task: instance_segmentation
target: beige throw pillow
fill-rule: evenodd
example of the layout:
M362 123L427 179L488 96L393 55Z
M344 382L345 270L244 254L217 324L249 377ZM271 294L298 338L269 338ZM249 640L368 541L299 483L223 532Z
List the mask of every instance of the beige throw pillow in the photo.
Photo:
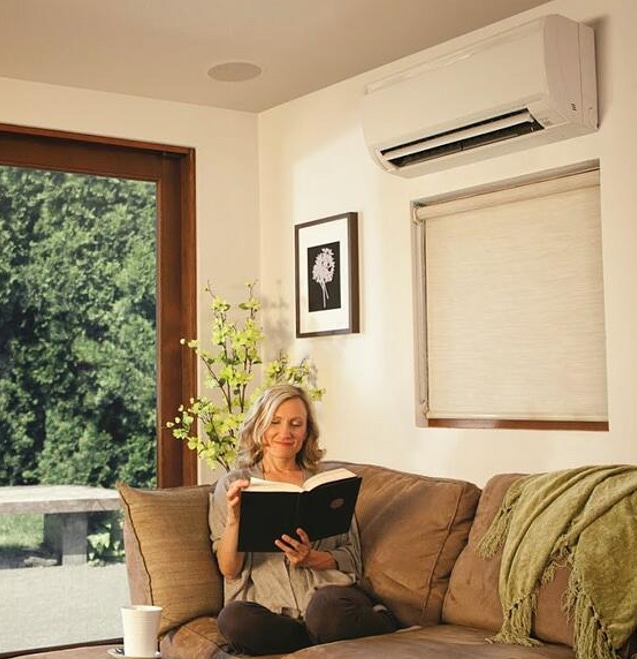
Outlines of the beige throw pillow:
M118 487L125 515L125 535L128 577L132 603L158 605L163 607L160 635L198 617L217 615L222 605L222 579L212 553L208 525L208 506L210 486L181 487L155 490L134 488L120 483Z

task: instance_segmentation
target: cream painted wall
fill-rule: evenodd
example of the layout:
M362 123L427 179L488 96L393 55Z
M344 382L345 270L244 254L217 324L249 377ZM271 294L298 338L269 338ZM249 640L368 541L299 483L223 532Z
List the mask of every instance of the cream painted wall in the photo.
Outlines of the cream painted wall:
M0 122L21 125L192 147L196 149L198 274L199 292L208 280L223 294L232 297L243 294L243 281L258 277L259 238L258 199L257 118L253 114L112 94L0 78ZM206 332L206 298L200 293L200 335Z
M601 126L596 134L410 180L392 176L379 170L368 157L362 134L359 105L364 85L419 60L420 53L259 115L259 140L262 291L272 306L268 313L272 349L283 345L298 357L311 354L328 394L319 409L324 444L331 458L374 463L426 474L465 478L482 485L492 473L507 471L542 471L590 463L637 462L637 308L635 304L637 225L633 216L637 203L634 108L637 103L637 87L635 74L637 6L632 0L558 0L480 31L483 36L546 13L560 13L592 25L596 28ZM415 426L413 322L409 207L412 200L593 159L600 159L610 424L609 433L424 429ZM361 334L294 340L294 224L348 211L360 212L361 298L362 327ZM473 37L462 37L429 51L442 53L461 46Z

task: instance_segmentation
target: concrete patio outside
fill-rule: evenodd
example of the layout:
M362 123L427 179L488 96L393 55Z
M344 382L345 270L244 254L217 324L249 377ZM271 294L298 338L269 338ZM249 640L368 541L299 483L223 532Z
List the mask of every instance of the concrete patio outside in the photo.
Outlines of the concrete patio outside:
M122 637L120 607L129 603L129 598L125 564L118 564L102 567L93 567L86 565L79 565L10 569L0 569L0 653L34 651L38 648L89 642Z

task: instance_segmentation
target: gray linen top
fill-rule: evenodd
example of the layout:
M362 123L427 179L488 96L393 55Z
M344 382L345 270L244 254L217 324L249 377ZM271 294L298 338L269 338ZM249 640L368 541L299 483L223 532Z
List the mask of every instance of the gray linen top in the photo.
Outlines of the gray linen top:
M271 610L295 618L302 617L315 590L325 585L350 585L360 580L362 568L360 538L354 518L349 533L339 535L313 542L312 549L331 553L339 568L319 570L292 566L286 561L284 552L263 552L246 553L242 571L236 579L224 579L224 603L236 600L257 602ZM211 497L209 520L213 550L215 554L226 523L227 511L226 491L234 480L251 476L264 478L261 464L250 469L233 471L220 478ZM304 480L313 474L305 471Z

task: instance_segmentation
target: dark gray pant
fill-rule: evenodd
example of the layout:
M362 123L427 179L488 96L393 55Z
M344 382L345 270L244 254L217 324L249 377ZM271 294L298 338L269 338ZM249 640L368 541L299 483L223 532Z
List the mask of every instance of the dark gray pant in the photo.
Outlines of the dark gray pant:
M397 624L390 612L373 610L374 602L357 586L327 586L317 590L312 597L302 621L275 613L254 602L233 601L224 607L218 617L219 629L234 651L251 655L286 654L310 645L366 636L371 636L395 631Z

